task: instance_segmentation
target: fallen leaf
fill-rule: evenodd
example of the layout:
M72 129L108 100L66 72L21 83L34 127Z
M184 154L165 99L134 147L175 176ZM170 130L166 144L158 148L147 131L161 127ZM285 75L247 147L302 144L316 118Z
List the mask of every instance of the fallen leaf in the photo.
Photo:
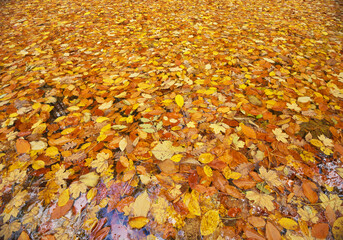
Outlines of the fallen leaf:
M302 185L302 187L304 194L308 200L312 203L316 203L318 200L318 196L316 192L312 189L316 187L315 184L309 181L304 181Z
M343 238L343 217L339 217L341 218L337 218L332 227L332 232L335 240L342 240Z
M279 231L271 222L267 221L266 228L266 236L267 240L281 240L281 235Z
M247 220L248 220L248 222L256 228L263 228L266 224L265 220L261 217L253 216L249 216Z
M182 96L180 95L176 95L175 100L175 101L180 108L182 108L184 104L184 100Z
M70 199L64 206L60 206L62 207L56 205L56 207L52 210L51 217L49 217L53 220L54 219L58 219L65 215L71 208L73 204L74 201Z
M145 226L149 221L149 219L145 217L134 217L129 219L129 224L131 228L135 228L139 229Z
M275 209L273 202L274 198L271 196L266 194L254 192L255 191L248 191L247 193L246 191L246 196L249 200L254 201L255 204L263 208L265 208L269 211L271 211Z
M210 153L204 153L200 155L198 159L200 162L205 164L209 163L214 160L214 155Z
M312 228L311 232L313 237L322 239L326 239L327 236L329 232L329 225L326 223L317 223L312 226Z
M291 230L295 230L299 227L298 226L297 222L292 219L288 218L281 218L278 222L281 226L287 229Z
M255 130L250 127L247 126L243 123L241 123L240 126L242 130L242 131L244 134L245 135L250 138L255 139L256 139L256 134Z
M30 240L30 238L28 234L24 231L22 231L22 232L17 240Z
M133 204L133 213L135 217L146 217L150 209L151 203L150 199L146 190L143 193L138 196Z
M85 174L81 176L80 177L80 181L86 185L86 186L91 187L95 187L97 185L99 178L99 174L98 176L95 172L92 172Z
M201 219L200 230L202 235L206 236L211 234L216 230L218 225L220 222L219 214L218 211L214 210L209 210L203 215Z
M29 142L24 139L17 139L16 142L16 149L19 154L23 153L27 153L31 150L31 146Z
M69 189L70 188L66 189L60 194L58 201L58 206L62 207L63 206L67 204L69 200L70 196Z

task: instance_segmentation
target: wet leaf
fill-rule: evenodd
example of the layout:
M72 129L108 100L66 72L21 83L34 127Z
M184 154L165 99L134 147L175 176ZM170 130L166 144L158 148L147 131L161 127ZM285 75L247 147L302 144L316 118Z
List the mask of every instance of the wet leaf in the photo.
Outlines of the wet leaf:
M129 220L129 224L131 228L135 228L139 229L145 226L149 221L149 219L145 217L133 217L135 218L130 218Z

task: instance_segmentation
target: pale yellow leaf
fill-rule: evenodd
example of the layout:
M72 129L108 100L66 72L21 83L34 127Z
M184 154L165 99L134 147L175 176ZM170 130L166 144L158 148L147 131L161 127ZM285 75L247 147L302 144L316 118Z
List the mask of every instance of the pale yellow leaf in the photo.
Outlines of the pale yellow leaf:
M254 201L255 204L263 208L265 208L269 211L275 210L274 209L275 207L273 203L274 198L271 196L266 194L254 192L255 191L248 191L247 193L246 191L246 196L249 200Z
M133 213L135 217L140 217L138 216L145 217L146 217L150 209L151 204L150 199L146 190L143 193L138 196L133 204Z

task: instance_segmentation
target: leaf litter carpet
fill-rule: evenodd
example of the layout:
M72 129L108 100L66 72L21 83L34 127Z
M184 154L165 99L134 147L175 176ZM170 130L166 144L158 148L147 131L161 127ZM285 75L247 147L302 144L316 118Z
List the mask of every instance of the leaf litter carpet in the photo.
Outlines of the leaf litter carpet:
M342 8L338 1L330 0L243 0L206 0L103 1L30 0L26 1L2 1L0 8L0 126L0 239L40 239L44 240L95 239L270 239L343 239L343 183L343 122Z

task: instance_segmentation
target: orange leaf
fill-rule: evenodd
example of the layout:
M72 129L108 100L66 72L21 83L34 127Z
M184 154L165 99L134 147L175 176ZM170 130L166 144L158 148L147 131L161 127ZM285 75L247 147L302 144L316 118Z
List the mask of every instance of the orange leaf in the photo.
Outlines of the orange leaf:
M248 239L263 240L265 240L265 238L259 234L258 233L258 232L253 229L251 229L247 227L245 227L244 230L244 232Z
M55 240L55 237L52 235L46 235L42 237L41 240Z
M316 203L318 201L318 197L317 193L312 189L316 187L315 184L309 181L305 181L302 186L302 187L304 194L308 200L312 203Z
M61 206L56 206L53 210L51 214L51 219L56 219L60 218L66 214L71 208L73 204L74 201L73 200L69 200L64 206L60 207Z
M281 240L281 235L279 231L272 223L268 221L266 225L266 236L268 240Z
M256 228L261 228L265 226L266 225L265 221L262 217L250 216L248 218L248 222Z
M23 230L18 239L19 240L30 240L30 238L28 234L24 231Z
M30 151L31 147L30 143L24 139L17 139L16 144L16 148L18 153L28 153Z
M237 189L235 187L228 185L225 186L226 193L235 198L242 199L244 198L243 194Z
M329 232L329 225L326 223L318 223L314 225L313 224L312 230L311 232L313 237L317 238L324 239L326 238Z
M241 122L240 126L242 130L242 131L247 137L251 138L256 139L256 134L254 130L254 129L251 128L247 126L242 123Z

